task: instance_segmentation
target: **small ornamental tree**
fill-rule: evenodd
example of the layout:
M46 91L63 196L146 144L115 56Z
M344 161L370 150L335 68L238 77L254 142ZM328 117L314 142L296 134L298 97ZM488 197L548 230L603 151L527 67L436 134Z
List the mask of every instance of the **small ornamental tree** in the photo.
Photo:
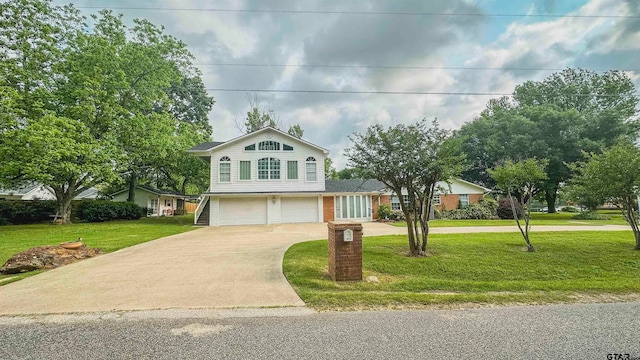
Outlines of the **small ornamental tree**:
M408 232L409 252L411 256L426 256L429 231L429 216L431 212L432 200L438 181L446 181L460 174L464 158L460 154L460 143L451 139L451 133L439 127L436 121L430 125L425 119L412 125L399 124L385 129L380 125L370 126L365 133L354 133L350 138L353 144L346 152L350 167L358 168L367 177L372 177L382 182L396 194L403 194L403 188L408 195L409 202L400 201L400 206L406 220Z
M640 233L637 203L640 192L640 149L629 141L621 141L602 154L589 154L586 162L578 163L573 169L578 173L570 185L571 193L579 198L587 198L590 202L599 204L608 203L615 204L621 211L626 221L631 227L635 237L635 249L640 251Z
M497 184L497 187L507 194L516 223L527 245L527 249L530 253L536 251L529 239L530 221L530 202L533 196L540 188L546 178L546 167L549 161L545 160L527 159L516 163L509 161L493 170L488 170L490 174ZM516 201L526 210L521 214L517 210ZM522 227L520 219L524 220L524 228Z

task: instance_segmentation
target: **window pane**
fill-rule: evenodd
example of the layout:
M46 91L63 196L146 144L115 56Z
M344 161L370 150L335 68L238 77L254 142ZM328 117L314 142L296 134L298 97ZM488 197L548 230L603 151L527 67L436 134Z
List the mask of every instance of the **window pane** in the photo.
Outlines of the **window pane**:
M355 197L356 203L356 216L357 218L361 218L362 216L362 209L361 196L357 196Z
M341 198L342 206L342 218L348 218L347 207L347 198L346 196L342 196Z
M309 181L315 181L317 180L316 173L316 163L314 162L309 162L307 163L306 164L306 180Z
M287 175L288 173L287 179L292 180L298 179L298 168L297 161L288 161L287 164Z
M270 179L280 179L280 159L270 158Z
M341 201L340 203L341 197L335 197L335 208L336 218L342 218L341 207Z
M293 147L289 145L285 144L283 144L283 150L286 151L293 151Z
M230 163L221 163L220 166L220 181L223 182L229 182L231 181L230 170Z
M269 164L267 158L263 158L263 159L258 160L258 179L267 179L269 178L268 169Z
M461 206L468 206L469 204L469 199L468 194L461 194L459 200L460 198L460 202Z
M240 161L239 178L241 180L250 180L251 178L251 162L249 161Z
M355 216L354 196L349 196L349 205L350 209L349 210L350 218L354 218Z
M394 195L392 195L391 200L391 209L395 211L395 210L399 210L401 209L398 196Z
M245 147L245 151L255 151L255 144L251 144L253 145L249 145Z
M271 141L263 141L258 144L258 149L261 150L265 150L267 151L272 150L270 151L280 150L280 144L279 142Z

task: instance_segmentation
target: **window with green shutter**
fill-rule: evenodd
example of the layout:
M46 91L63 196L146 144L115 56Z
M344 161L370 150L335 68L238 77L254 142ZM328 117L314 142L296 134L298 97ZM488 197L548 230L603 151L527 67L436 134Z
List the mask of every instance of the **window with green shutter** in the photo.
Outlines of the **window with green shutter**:
M239 168L239 179L242 180L251 180L251 161L240 161Z
M296 161L287 161L287 179L290 180L297 180L298 178L298 162Z

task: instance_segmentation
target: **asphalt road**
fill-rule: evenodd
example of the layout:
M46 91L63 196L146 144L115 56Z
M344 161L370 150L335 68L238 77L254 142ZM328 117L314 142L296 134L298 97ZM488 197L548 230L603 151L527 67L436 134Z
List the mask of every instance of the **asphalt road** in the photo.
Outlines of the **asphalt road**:
M293 317L268 317L226 318L222 317L166 318L139 316L125 320L116 316L103 319L88 317L66 322L63 317L53 322L23 318L0 318L0 358L6 359L314 359L605 359L612 353L629 354L629 358L640 357L640 303L565 305L491 308L466 310L400 311L345 313L324 313Z

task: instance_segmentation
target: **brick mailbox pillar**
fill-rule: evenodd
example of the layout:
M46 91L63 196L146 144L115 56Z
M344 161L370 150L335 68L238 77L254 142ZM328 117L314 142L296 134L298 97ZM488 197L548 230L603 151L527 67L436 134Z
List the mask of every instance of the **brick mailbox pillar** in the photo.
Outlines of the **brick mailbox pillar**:
M329 274L334 281L362 281L362 224L354 222L343 221L328 222L328 252Z

